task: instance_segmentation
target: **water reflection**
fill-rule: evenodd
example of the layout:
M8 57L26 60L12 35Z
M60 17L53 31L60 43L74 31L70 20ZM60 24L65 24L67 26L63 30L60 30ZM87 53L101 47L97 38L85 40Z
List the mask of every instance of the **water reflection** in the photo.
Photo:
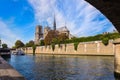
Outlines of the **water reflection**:
M28 79L26 80L115 80L114 77L114 59L113 57L109 57L93 56L94 57L90 56L62 56L56 55L58 56L46 55L39 55L35 56L29 55L25 55L27 56L12 56L11 59L6 60L22 74Z

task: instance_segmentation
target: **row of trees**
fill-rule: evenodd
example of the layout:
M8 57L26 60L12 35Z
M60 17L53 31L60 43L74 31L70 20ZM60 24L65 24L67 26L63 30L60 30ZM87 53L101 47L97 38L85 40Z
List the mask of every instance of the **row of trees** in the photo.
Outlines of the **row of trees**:
M64 43L62 44L68 43L72 43L83 42L94 41L101 40L105 46L106 45L107 45L109 40L111 39L115 40L114 39L120 38L120 34L118 33L111 33L107 34L101 34L93 36L83 37L77 38L67 39L61 43Z
M67 38L68 40L68 36L64 33L59 34L57 31L53 30L49 31L47 36L45 37L44 42L45 45L49 45L55 43L53 44L58 44L64 42Z
M15 46L13 48L29 47L41 46L48 45L52 45L54 50L54 45L57 44L61 45L60 44L74 43L75 47L75 50L77 50L77 46L79 42L86 42L91 41L102 40L102 41L104 45L108 45L108 41L111 39L113 39L120 38L120 34L118 33L113 33L105 34L101 34L93 36L85 37L76 38L68 39L68 38L65 34L55 35L56 32L52 31L51 34L47 35L45 39L46 40L41 40L39 44L37 45L34 44L34 40L33 42L32 40L25 44L21 41L19 40L18 39L15 43ZM7 47L5 44L2 46Z
M19 48L32 47L33 49L33 55L35 55L36 44L35 46L34 41L32 41L32 40L25 44L21 41L19 40L18 40L14 43L16 44L12 47L15 49Z
M107 46L109 44L109 40L114 39L112 40L119 38L120 38L120 34L118 33L112 33L104 34L100 34L93 36L83 37L77 38L75 37L71 39L67 39L69 38L65 35L67 34L62 34L56 35L56 32L52 31L53 32L49 33L50 34L46 36L45 40L41 42L43 45L52 45L53 52L55 48L55 44L61 45L60 44L74 43L74 47L76 51L79 43L80 42L85 42L92 41L96 41L101 40L103 44Z
M34 42L33 40L32 42L32 40L25 44L20 40L18 40L14 43L16 44L12 47L14 48L20 48L27 47L31 47L35 45Z
M54 44L58 44L59 42L59 44L65 40L66 39L68 39L67 35L66 37L65 34L60 34L58 37L56 34L56 36L51 34L49 35L47 35L45 39L46 40L41 40L39 44L38 44L35 46L39 46L50 45L54 43ZM25 44L20 40L18 40L14 43L16 44L12 47L15 48L27 47L31 47L35 45L35 43L34 45L34 41L32 41L32 40ZM52 33L54 34L54 32Z

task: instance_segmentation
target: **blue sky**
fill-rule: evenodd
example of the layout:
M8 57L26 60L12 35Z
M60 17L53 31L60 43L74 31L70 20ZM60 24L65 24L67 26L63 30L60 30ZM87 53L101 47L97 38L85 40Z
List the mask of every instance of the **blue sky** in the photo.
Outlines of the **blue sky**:
M88 3L83 0L0 0L0 38L2 39L3 43L7 43L10 47L14 45L15 41L19 39L25 43L29 41L30 40L34 40L34 36L35 30L36 25L42 25L43 27L49 25L52 29L53 21L54 13L56 17L57 27L58 28L65 26L65 23L67 27L73 35L81 37L84 36L89 36L99 34L107 31L108 32L114 31L112 30L115 29L111 22L102 14Z

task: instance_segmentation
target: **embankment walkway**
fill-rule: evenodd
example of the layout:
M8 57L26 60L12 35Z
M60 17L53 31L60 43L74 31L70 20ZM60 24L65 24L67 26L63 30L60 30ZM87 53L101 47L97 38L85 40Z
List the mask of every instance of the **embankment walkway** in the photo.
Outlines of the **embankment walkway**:
M0 56L0 80L27 80L18 72L9 64Z

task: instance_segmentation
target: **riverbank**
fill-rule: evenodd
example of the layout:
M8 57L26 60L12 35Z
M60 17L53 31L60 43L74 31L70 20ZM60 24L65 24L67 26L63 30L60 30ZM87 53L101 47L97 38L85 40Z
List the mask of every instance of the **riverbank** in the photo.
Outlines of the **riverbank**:
M34 55L53 55L54 57L54 55L67 56L115 56L112 54L108 54L110 55L105 54L101 55L103 54L61 54L55 53L57 54L45 53L40 53L38 54L38 53ZM28 53L30 54L26 54L29 55L33 55L33 53Z
M69 44L64 45L66 44L56 45L55 46L54 51L51 45L47 46L37 46L35 52L37 54L44 54L59 55L90 55L94 56L94 55L98 56L96 55L101 56L106 56L104 55L108 56L112 56L114 55L114 51L115 47L112 40L111 40L107 46L102 43L102 41L98 41L86 42L82 42L78 44L77 50L75 50L74 45L73 43ZM33 53L33 51L32 47L26 47L28 48L24 48L24 52L27 54L29 54Z
M27 80L17 71L9 64L0 56L0 80Z

